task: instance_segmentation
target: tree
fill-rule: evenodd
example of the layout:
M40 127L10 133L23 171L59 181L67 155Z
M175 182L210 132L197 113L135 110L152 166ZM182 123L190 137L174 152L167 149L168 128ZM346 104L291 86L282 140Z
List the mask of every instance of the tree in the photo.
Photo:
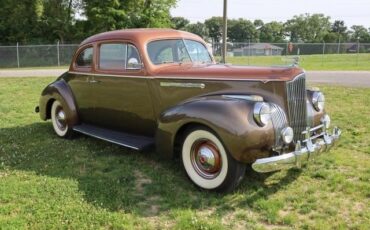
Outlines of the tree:
M57 39L62 43L66 40L74 40L75 36L74 23L75 25L75 12L82 8L82 1L74 0L44 0L44 12L42 16L40 26L40 30L44 36L44 40L53 41Z
M124 9L127 9L127 13L128 17L127 19L129 28L161 28L165 27L167 28L172 26L171 20L170 9L175 6L177 0L120 0L121 4L123 5Z
M370 43L370 31L369 31L363 26L359 25L355 25L351 27L351 41L356 42L354 41L358 41L362 43Z
M170 14L170 8L174 6L177 0L108 0L104 1L96 0L85 0L86 7L85 11L88 21L91 25L92 33L96 33L99 32L125 28L136 28L159 27L171 27Z
M204 39L207 40L207 39L209 35L206 27L204 23L198 22L193 24L188 24L185 29L187 31L198 35Z
M205 25L208 31L209 35L209 37L214 41L212 42L218 43L221 41L222 33L223 18L221 17L212 17L212 18L205 20Z
M258 36L257 31L254 24L251 21L240 18L241 19L234 20L230 20L229 22L228 35L231 41L236 42L245 42L249 40L255 42L258 40Z
M320 42L324 41L325 35L329 32L331 28L330 17L327 17L322 14L312 14L314 15L307 14L303 14L305 15L294 16L293 19L288 20L285 24L285 28L286 34L289 37L291 41L296 42L300 41L307 42Z
M42 0L24 0L21 4L17 1L9 0L1 0L0 3L0 35L1 42L5 43L9 43L22 42L20 43L38 42L41 35L40 33L38 24L40 23L43 12L43 4Z
M331 33L334 33L336 36L336 41L347 41L348 39L348 34L347 25L346 27L344 21L339 20L335 20L332 26L331 27Z
M253 23L254 25L257 29L258 29L264 25L264 22L262 20L258 19L256 19L256 21L255 19Z
M179 30L183 30L187 27L186 26L191 22L183 17L173 17L171 18L172 24L172 28Z
M274 21L273 22L267 23L262 26L259 30L259 40L262 42L273 42L277 43L280 42L284 42L284 27L283 23L282 23Z
M85 13L87 17L88 22L91 26L90 27L90 32L91 34L104 31L108 31L127 27L127 23L126 18L127 20L126 10L123 9L122 6L118 0L108 0L104 1L96 0L88 0L90 1L85 0Z

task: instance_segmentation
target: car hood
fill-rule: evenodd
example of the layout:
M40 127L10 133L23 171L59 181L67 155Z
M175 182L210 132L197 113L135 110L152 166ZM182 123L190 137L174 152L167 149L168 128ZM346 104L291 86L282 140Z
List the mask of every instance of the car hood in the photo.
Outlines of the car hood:
M152 75L156 77L176 78L199 79L222 80L255 80L267 82L268 81L289 81L293 79L298 75L304 72L301 68L295 67L263 67L241 66L237 66L225 64L191 65L193 64L168 64L159 68L158 68L152 72Z

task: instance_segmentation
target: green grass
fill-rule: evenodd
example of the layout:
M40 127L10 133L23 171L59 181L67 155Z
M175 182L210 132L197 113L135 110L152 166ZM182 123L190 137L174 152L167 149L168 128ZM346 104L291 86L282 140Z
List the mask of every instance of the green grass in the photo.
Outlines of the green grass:
M0 85L0 229L53 229L57 228L68 229L168 229L288 229L370 229L370 105L370 90L326 86L322 87L327 99L327 109L332 116L333 123L343 128L343 137L338 146L329 153L318 158L315 162L300 170L296 169L267 174L258 174L249 169L240 187L234 193L223 195L199 191L187 178L179 161L161 160L152 152L140 153L82 135L72 140L66 140L56 137L49 122L43 122L33 111L42 89L53 78L2 78Z
M307 70L361 70L370 71L370 54L330 54L328 55L301 55L299 63L300 66ZM238 65L260 65L264 66L277 65L285 65L293 63L288 59L294 56L288 56L287 58L284 56L258 56L250 57L228 57L226 62Z

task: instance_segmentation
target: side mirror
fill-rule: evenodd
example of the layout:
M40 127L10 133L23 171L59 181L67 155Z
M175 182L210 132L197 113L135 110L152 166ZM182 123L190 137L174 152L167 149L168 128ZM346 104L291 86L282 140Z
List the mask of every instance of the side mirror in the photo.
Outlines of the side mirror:
M133 70L139 70L143 68L143 64L141 62L140 64L137 58L130 58L127 62L126 69Z

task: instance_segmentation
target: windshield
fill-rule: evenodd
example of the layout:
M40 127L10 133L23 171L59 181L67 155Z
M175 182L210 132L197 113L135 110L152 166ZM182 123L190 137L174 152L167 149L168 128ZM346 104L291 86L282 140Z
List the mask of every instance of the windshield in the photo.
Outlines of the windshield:
M168 63L180 63L184 62L203 63L212 63L212 58L205 46L201 43L196 41L191 40L175 39L169 40L161 40L150 42L147 47L147 49L151 62L156 65Z

